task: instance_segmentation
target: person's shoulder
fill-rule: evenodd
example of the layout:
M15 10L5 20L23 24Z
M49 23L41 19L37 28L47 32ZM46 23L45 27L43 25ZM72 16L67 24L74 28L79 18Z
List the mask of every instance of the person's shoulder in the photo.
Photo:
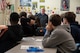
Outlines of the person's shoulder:
M75 29L76 30L80 29L80 28L79 24L70 24L71 29Z
M71 31L70 25L65 24L60 26L68 32L72 32Z
M16 25L8 25L8 28L17 28L22 27L22 26L18 24Z
M67 32L62 26L58 26L54 31L55 33L62 34Z

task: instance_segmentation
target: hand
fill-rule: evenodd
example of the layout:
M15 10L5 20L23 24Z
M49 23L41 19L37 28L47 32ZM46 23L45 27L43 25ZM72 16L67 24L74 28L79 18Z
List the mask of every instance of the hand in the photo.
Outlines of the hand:
M52 27L48 25L46 26L46 30L51 31L52 29Z
M43 32L43 30L40 30L40 32Z

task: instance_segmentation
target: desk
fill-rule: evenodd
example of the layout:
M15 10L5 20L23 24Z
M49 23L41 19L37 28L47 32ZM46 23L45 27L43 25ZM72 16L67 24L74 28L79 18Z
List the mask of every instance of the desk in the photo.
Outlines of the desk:
M43 53L56 53L57 49L55 48L43 48L42 44L42 42L40 41L35 41L38 39L42 39L44 37L38 37L40 36L36 37L29 37L23 38L20 44L11 49L4 53L27 53L26 49L21 49L21 46L24 45L28 45L41 46L42 47L44 51Z

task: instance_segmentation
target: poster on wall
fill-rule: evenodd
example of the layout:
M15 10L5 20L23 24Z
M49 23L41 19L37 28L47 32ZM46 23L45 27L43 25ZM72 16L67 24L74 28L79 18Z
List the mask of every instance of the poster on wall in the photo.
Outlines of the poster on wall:
M28 8L26 7L19 6L18 8L18 12L24 11L27 12Z
M40 0L40 2L45 2L45 0Z
M24 6L31 7L31 0L20 0L20 6Z
M70 0L61 0L61 11L69 11L70 5Z
M80 7L77 7L76 10L76 14L80 14Z
M37 2L32 2L32 10L36 10L37 6Z
M46 6L42 5L41 4L40 9L43 8L45 9L45 7Z

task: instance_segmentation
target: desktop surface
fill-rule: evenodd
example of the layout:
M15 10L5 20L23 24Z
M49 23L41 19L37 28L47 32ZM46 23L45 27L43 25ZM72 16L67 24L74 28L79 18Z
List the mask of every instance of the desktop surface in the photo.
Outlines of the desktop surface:
M36 37L25 37L21 40L23 41L20 41L20 44L5 52L6 53L28 53L27 50L29 47L39 47L39 48L44 50L43 53L56 53L57 49L55 48L43 48L42 43L43 36L42 38L42 36L38 36Z

